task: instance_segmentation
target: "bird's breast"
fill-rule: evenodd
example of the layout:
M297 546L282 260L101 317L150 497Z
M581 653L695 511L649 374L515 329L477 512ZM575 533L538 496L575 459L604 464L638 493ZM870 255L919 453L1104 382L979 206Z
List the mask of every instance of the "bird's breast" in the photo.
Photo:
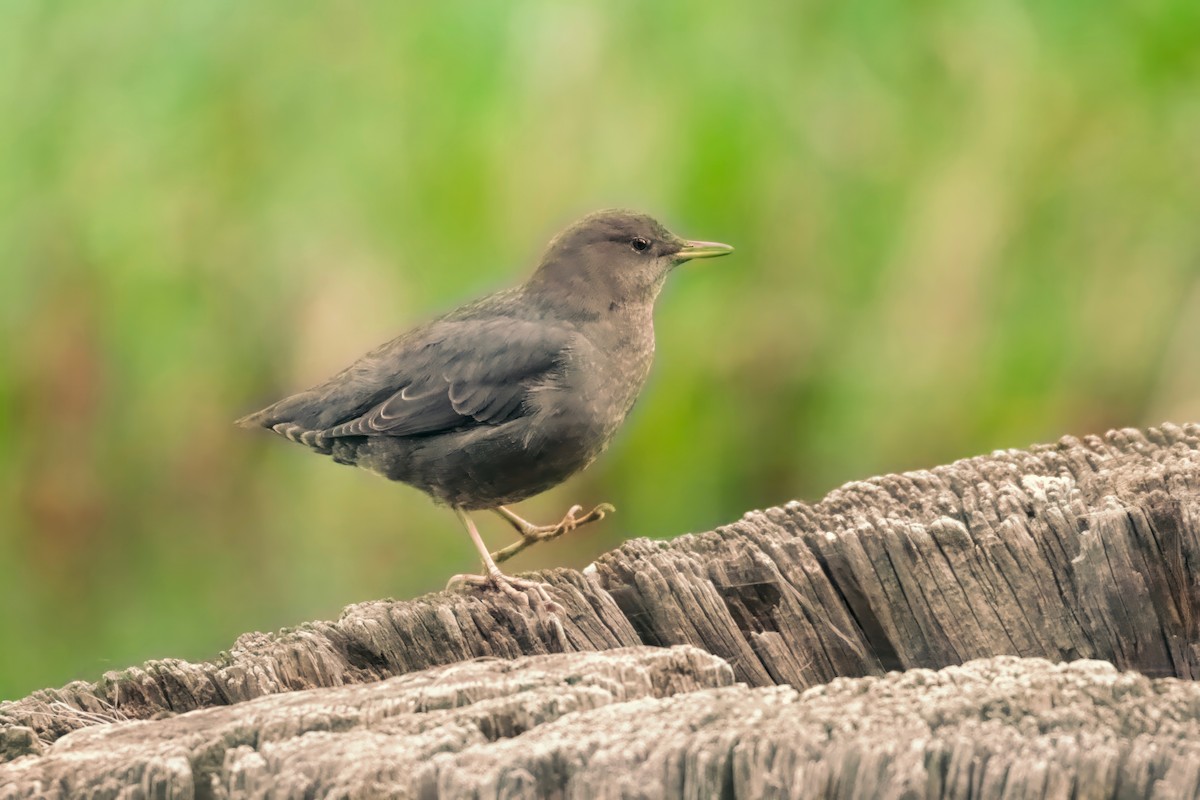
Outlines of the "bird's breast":
M649 324L597 327L591 336L581 336L571 347L554 392L555 400L552 407L558 409L563 427L589 442L596 455L603 450L631 410L649 375L654 355L653 328Z

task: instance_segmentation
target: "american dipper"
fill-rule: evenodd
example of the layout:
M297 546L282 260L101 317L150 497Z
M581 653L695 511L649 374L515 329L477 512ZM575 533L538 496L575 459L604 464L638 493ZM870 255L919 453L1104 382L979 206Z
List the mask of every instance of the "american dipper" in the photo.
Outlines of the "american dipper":
M541 584L504 575L496 565L527 546L603 517L612 507L603 503L581 518L575 505L557 525L533 525L505 507L551 488L589 465L607 446L645 384L654 353L653 304L670 270L688 260L726 255L733 250L726 244L682 240L647 215L621 210L594 212L553 238L535 272L525 284L484 297L414 329L373 350L325 382L237 421L244 427L264 427L344 464L356 465L417 488L453 509L468 531L484 563L487 575L452 578L474 584L489 584L528 603L521 590L550 603ZM492 557L466 511L493 510L515 527L523 539Z

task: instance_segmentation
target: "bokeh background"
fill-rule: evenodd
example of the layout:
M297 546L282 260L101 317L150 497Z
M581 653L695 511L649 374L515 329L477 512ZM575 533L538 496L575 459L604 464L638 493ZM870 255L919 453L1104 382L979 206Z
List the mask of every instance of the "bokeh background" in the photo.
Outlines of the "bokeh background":
M658 305L658 362L649 388L613 449L583 476L521 507L533 519L554 520L572 503L615 502L615 517L512 561L514 570L583 565L624 539L709 529L755 507L819 497L844 481L1112 427L1200 419L1200 4L1194 0L873 2L849 0L724 5L687 2L277 2L96 0L86 3L9 0L0 9L0 699L157 657L209 658L243 632L333 616L349 602L437 590L451 573L474 567L473 549L451 515L413 490L335 465L271 436L233 428L233 418L319 380L411 324L528 274L547 238L581 213L612 205L648 210L685 236L733 242L736 255L677 271ZM511 537L489 514L483 532L497 546Z

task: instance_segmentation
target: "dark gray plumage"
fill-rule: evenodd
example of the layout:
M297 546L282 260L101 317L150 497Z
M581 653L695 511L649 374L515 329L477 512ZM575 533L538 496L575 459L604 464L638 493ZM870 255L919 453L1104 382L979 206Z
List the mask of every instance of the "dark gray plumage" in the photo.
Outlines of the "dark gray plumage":
M551 488L590 464L606 447L631 408L648 375L654 351L653 304L670 269L689 259L724 255L733 249L723 244L681 240L650 217L626 211L600 211L579 221L552 240L533 276L522 286L490 295L414 329L372 351L329 380L237 421L245 427L263 426L342 463L356 465L413 486L455 509L480 549L491 582L511 593L514 580L499 572L465 510L495 509L522 533L523 542L496 555L499 561L532 543L604 516L605 505L578 519L575 506L557 526L534 526L503 507Z

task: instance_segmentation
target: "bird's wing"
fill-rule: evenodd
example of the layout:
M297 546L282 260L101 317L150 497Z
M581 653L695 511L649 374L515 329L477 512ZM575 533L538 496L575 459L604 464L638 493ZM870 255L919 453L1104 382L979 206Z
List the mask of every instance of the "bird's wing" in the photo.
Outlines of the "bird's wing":
M557 327L507 318L485 320L443 320L414 336L397 340L398 347L385 346L365 357L345 372L357 376L351 380L367 388L387 384L389 391L381 398L377 392L371 405L326 427L324 434L331 437L387 435L412 436L478 425L497 425L525 414L524 402L531 387L559 366L570 335Z

